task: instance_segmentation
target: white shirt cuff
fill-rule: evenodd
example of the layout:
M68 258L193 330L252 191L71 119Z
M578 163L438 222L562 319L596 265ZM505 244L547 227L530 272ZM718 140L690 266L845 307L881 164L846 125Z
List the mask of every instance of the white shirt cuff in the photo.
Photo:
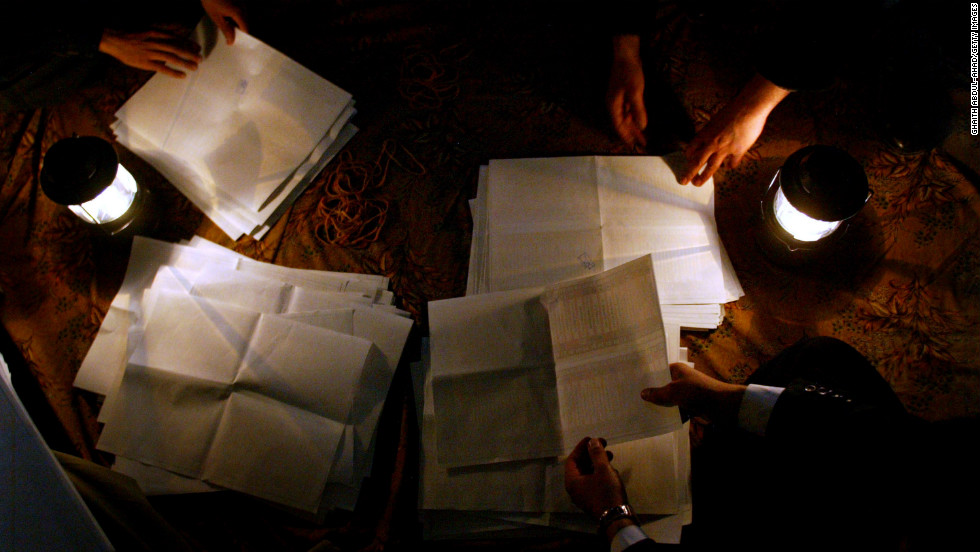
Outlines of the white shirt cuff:
M784 388L749 384L747 388L741 402L738 414L738 427L744 430L761 436L765 435L766 428L773 408Z
M612 539L610 547L610 552L621 552L627 548L643 540L650 539L638 525L628 525L619 530Z

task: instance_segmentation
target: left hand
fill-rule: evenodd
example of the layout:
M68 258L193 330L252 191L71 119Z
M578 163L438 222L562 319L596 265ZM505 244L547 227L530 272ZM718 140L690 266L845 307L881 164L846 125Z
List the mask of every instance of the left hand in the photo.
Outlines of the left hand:
M611 72L607 90L606 103L614 128L622 140L631 147L646 147L646 141L644 133L647 123L647 114L643 97L645 84L640 53L640 39L638 35L622 35L613 38L613 58Z
M672 363L669 367L672 381L663 387L646 388L641 391L641 399L662 406L677 406L695 415L704 417L713 422L723 425L736 425L738 420L738 412L747 386L724 382L709 376L684 363Z
M227 44L231 45L234 41L236 27L247 33L248 31L243 10L237 6L230 0L201 0L202 6L205 11L212 20L225 36Z
M604 440L586 437L579 442L565 461L565 488L574 504L597 520L606 509L627 503L626 491L617 471L610 465L611 455L605 449Z

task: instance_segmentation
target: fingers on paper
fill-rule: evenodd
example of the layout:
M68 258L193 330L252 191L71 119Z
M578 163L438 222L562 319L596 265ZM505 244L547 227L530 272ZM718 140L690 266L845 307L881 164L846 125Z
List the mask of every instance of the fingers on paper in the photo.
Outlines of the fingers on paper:
M190 60L173 53L156 51L150 55L151 65L147 68L153 70L175 77L180 78L184 77L185 73L179 69L184 69L190 71L196 70L198 65L196 61Z
M242 29L242 25L236 20L221 16L219 16L214 19L216 25L225 37L227 45L233 45L235 38L235 32L236 26Z
M661 406L676 406L671 397L667 386L660 387L646 388L641 391L641 398L646 401Z
M229 2L205 3L209 16L225 37L227 44L230 45L234 43L236 28L240 29L245 32L249 32L245 19L243 10Z
M596 467L602 465L607 465L612 461L613 456L612 452L605 450L606 440L602 438L596 439L585 437L577 444L567 458L565 465L566 479L590 475L596 472ZM593 450L593 442L599 446L598 450Z
M692 177L691 182L694 186L701 186L717 172L721 167L726 157L725 153L715 152L710 156L703 169L700 173Z
M191 71L196 70L202 58L199 53L200 46L190 41L182 40L165 31L157 30L152 30L145 33L131 49L133 53L131 64L140 68L156 71L170 76L179 78L185 76L184 70Z
M152 52L156 52L156 61L163 61L192 70L196 69L198 64L201 60L201 56L195 52L186 48L163 43L154 45Z
M690 364L677 362L670 364L669 367L672 382L664 386L658 387L645 388L641 392L641 398L646 401L661 406L678 406L679 400L678 382L689 378L694 369Z
M693 183L696 187L701 185L717 170L717 166L709 172L709 168L714 164L715 159L719 157L719 152L696 141L690 144L684 153L687 160L687 170L679 182L683 184ZM719 159L717 163L719 167L721 162Z
M605 450L606 444L605 439L599 438L594 438L588 440L588 453L594 470L598 472L610 469L611 453Z
M569 455L565 463L565 468L566 482L574 478L591 472L591 462L588 461L588 456L587 447L590 439L586 436L577 444Z

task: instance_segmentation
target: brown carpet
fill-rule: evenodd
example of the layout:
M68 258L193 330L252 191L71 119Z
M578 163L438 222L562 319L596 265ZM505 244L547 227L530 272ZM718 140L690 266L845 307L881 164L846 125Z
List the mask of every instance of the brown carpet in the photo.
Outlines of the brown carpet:
M405 352L408 361L417 356L417 338L427 333L426 302L464 294L471 230L467 200L475 196L477 167L492 158L631 153L612 134L603 107L608 48L594 3L451 0L292 0L254 4L250 13L253 34L354 94L360 131L261 242L246 238L233 243L145 163L124 151L121 160L152 190L166 216L149 236L174 241L198 234L256 259L296 267L389 275L399 305L411 312L419 328ZM976 177L959 152L980 157L976 140L964 140L966 108L958 114L957 159L941 147L918 153L900 153L881 138L860 85L843 82L825 90L792 94L771 116L762 136L739 167L715 176L718 228L747 295L725 307L725 323L717 330L683 336L699 369L739 383L782 348L803 336L830 335L846 341L870 358L912 413L932 420L980 414L980 207ZM75 133L111 137L112 114L149 76L110 61L94 82L51 109L0 115L0 285L4 292L0 318L74 450L65 451L106 464L109 459L97 451L99 398L73 389L72 380L122 279L129 250L129 241L103 237L42 195L36 179L41 153L57 140ZM233 494L160 498L154 504L194 542L205 550L305 550L321 542L325 550L402 549L416 542L417 435L410 379L403 365L385 407L374 472L354 513L337 513L323 525L300 520L256 500ZM874 195L850 233L850 248L816 268L790 270L772 264L759 252L753 237L761 195L781 161L798 148L816 142L847 149L866 169ZM646 61L652 107L650 154L667 153L729 100L752 73L735 24L696 17L666 1L649 42ZM337 202L337 178L365 178L364 189ZM367 213L356 227L341 228L331 214L337 208ZM591 547L597 542L586 538L567 542L523 543L529 549Z

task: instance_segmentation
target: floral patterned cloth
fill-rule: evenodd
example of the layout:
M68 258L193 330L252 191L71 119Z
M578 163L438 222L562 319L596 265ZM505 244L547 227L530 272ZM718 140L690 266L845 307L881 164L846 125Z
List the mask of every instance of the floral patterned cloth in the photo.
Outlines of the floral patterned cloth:
M875 104L880 83L843 78L827 90L794 92L769 116L764 132L737 169L716 173L716 218L719 230L747 295L726 307L726 322L718 331L687 335L692 358L699 367L730 381L740 382L783 348L804 336L827 335L844 340L868 357L901 398L909 412L931 420L980 414L980 369L978 230L977 175L940 147L908 154L889 144ZM783 160L797 149L810 144L828 144L845 150L861 163L868 177L872 196L862 212L853 220L839 252L815 266L788 269L768 260L752 237L760 226L760 199ZM690 18L674 5L663 8L655 40L665 76L698 128L733 95L752 72L747 56L738 53L745 36L727 24ZM954 123L958 135L966 135L968 111L964 105ZM980 140L973 139L970 154L980 157Z
M613 136L602 107L609 42L594 29L586 6L445 0L323 2L292 0L253 7L254 34L352 93L358 102L358 134L263 239L232 242L142 160L120 149L121 160L151 191L161 213L149 236L174 241L198 234L254 258L287 266L388 275L399 304L412 313L421 336L427 332L426 303L464 294L471 229L467 200L475 195L477 168L492 158L632 153ZM942 148L910 155L892 149L877 133L860 89L844 81L826 90L794 93L771 115L763 135L738 168L716 174L716 217L720 233L747 295L725 307L725 321L718 330L683 335L696 367L724 379L741 383L764 361L803 336L830 335L850 343L871 360L912 413L931 419L980 414L980 242L977 179ZM4 291L0 320L16 343L79 456L109 463L97 450L99 398L73 389L71 384L125 272L130 241L101 235L43 196L36 180L43 152L57 140L75 133L111 137L112 114L149 75L110 63L94 82L51 109L0 115L0 286ZM341 549L377 548L415 538L416 433L411 384L404 365L397 376L382 422L375 470L356 513L309 524L242 497L177 497L158 500L162 510L202 548L299 550L325 539ZM799 148L816 142L845 148L864 166L874 195L848 234L848 248L824 264L806 269L785 269L768 261L755 244L761 195L784 158ZM646 55L651 114L651 154L676 149L684 124L701 127L752 74L727 25L700 19L666 2ZM417 341L412 341L405 357L417 358Z

